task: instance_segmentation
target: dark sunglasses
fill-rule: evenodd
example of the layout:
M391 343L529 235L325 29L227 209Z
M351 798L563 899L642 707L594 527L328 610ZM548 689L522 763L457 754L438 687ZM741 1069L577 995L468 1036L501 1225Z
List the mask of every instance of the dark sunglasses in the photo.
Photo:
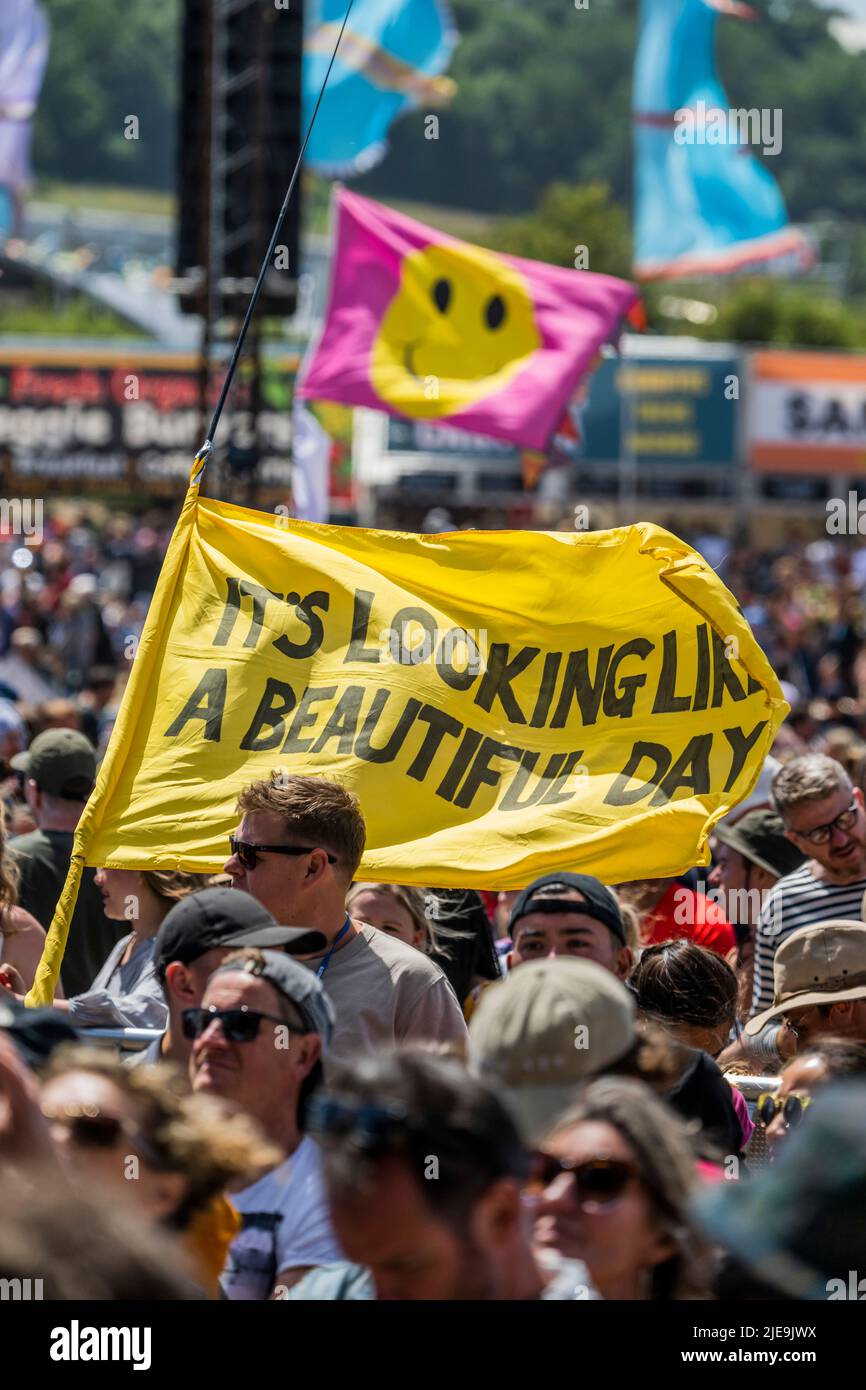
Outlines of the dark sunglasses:
M225 1037L233 1043L248 1043L257 1039L262 1021L269 1021L287 1028L290 1032L303 1033L302 1029L293 1027L285 1019L262 1012L251 1010L244 1006L228 1009L219 1009L214 1006L185 1009L182 1013L183 1036L188 1040L195 1040L203 1034L214 1020L218 1020Z
M50 1122L63 1125L68 1131L74 1143L82 1147L101 1149L110 1149L116 1146L122 1134L126 1132L124 1122L117 1117L100 1113L89 1114L84 1112L56 1112L42 1111Z
M759 1098L756 1106L758 1117L766 1129L771 1124L778 1113L782 1113L785 1124L792 1128L801 1122L805 1109L811 1104L812 1097L806 1094L792 1093L782 1101L774 1093L763 1093Z
M562 1173L568 1173L572 1177L574 1187L573 1196L578 1205L587 1210L612 1204L621 1198L630 1184L639 1176L636 1168L627 1162L613 1159L597 1159L574 1163L544 1152L536 1152L531 1157L531 1168L526 1190L530 1195L539 1195Z
M257 856L261 853L273 853L293 856L297 856L314 853L315 847L283 846L271 846L254 844L240 840L233 834L229 838L232 855L236 856L244 869L251 870L255 868L259 861ZM326 852L329 863L334 865L337 861L336 856Z
M132 1121L102 1112L95 1107L81 1108L69 1106L60 1111L42 1110L49 1123L63 1125L68 1131L72 1142L77 1146L86 1149L107 1151L115 1148L123 1138L136 1149L150 1166L160 1169L163 1165L160 1156Z
M325 1138L344 1140L351 1138L357 1148L370 1150L393 1140L396 1134L402 1134L407 1130L408 1113L404 1107L397 1105L356 1104L326 1095L314 1095L308 1103L305 1113L305 1128Z

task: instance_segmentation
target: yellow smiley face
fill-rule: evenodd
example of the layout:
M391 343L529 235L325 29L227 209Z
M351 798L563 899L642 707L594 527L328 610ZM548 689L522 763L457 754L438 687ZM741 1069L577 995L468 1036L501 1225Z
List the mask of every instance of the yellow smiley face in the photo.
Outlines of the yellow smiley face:
M371 381L380 398L403 415L420 418L439 418L459 412L510 383L541 345L530 294L521 274L500 259L475 247L468 251L447 246L429 246L407 255L402 262L400 285L383 318L372 352Z

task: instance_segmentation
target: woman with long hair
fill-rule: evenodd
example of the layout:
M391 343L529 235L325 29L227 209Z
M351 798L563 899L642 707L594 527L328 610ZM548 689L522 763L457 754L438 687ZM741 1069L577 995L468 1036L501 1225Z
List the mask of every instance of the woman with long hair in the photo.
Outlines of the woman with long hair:
M206 885L206 876L178 871L140 871L100 868L94 878L105 899L105 913L110 919L129 922L131 929L114 947L94 979L90 989L67 1000L55 1000L55 1006L68 1013L75 1026L96 1027L165 1028L168 1010L164 992L154 973L153 954L158 930L171 907L190 893Z
M589 1268L593 1284L604 1299L665 1300L708 1297L710 1249L693 1224L687 1207L698 1182L694 1154L682 1121L640 1081L620 1077L605 1077L587 1085L576 1104L559 1120L534 1160L535 1170L528 1193L535 1196L535 1238L539 1249L556 1251L562 1257L582 1260Z
M556 1124L535 1160L535 1238L539 1248L584 1261L602 1298L662 1301L709 1297L710 1249L689 1216L688 1203L697 1183L695 1157L682 1121L642 1083L625 1077L603 1077L587 1086L576 1103Z

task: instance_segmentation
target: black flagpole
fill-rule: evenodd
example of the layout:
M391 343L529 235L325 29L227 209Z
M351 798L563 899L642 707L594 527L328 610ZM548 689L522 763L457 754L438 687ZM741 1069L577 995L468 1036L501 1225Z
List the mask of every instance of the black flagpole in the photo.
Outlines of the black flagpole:
M300 171L303 159L348 20L355 0L350 0L340 30L298 157L291 179L254 287L211 421L205 441L195 456L190 484L200 483L213 450L214 437L243 347L244 343L278 239Z

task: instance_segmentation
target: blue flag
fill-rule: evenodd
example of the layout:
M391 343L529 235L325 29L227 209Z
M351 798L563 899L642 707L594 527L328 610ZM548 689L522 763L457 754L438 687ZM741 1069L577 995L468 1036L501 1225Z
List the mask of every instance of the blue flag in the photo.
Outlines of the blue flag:
M314 171L336 178L360 173L378 163L386 153L388 128L399 115L418 107L428 111L444 105L456 91L454 82L443 76L459 38L445 0L355 0L307 151L306 162ZM306 7L303 80L305 125L309 122L349 0L309 0Z
M30 163L31 119L35 111L48 53L48 26L44 12L36 0L0 0L0 242L7 236L19 234L23 197L30 183Z
M633 89L635 164L635 277L646 279L724 274L751 265L779 262L781 268L808 265L814 256L807 238L790 226L783 198L769 169L750 151L759 147L767 158L776 158L782 147L782 111L766 109L732 110L716 72L714 50L715 29L719 11L750 19L755 13L737 0L642 0Z

